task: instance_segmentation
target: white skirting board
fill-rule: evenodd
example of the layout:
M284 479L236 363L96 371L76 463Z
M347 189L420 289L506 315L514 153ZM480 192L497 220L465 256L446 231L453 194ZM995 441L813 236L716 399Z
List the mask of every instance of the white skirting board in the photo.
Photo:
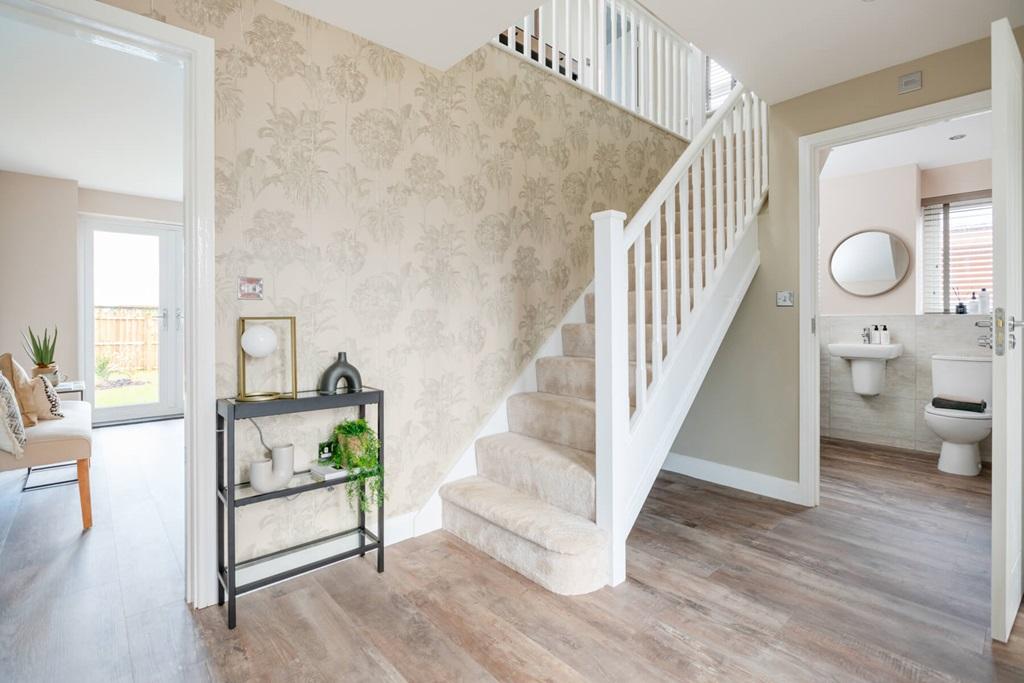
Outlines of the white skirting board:
M539 358L562 355L561 329L564 324L585 322L585 295L593 290L592 282L582 293L509 388L489 418L477 432L468 446L422 508L418 511L386 520L385 546L437 530L442 527L442 505L438 491L444 484L471 476L476 475L475 443L479 438L508 431L506 404L509 397L516 393L536 391L536 363Z
M690 456L670 452L663 466L664 470L709 482L788 502L806 505L798 482L738 468Z

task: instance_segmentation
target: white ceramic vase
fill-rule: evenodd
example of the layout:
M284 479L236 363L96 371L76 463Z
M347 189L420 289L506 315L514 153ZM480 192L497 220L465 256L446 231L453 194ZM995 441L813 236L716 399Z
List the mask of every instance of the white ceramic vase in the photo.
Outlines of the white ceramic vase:
M293 475L294 457L294 448L292 444L281 446L276 446L271 449L271 459L256 461L250 464L250 484L253 490L258 493L265 493L280 489L287 485Z

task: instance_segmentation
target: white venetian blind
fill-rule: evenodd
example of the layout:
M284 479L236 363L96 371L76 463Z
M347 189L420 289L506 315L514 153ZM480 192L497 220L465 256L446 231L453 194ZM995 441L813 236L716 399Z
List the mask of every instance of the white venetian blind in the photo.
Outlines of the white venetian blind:
M958 301L968 302L975 293L979 295L983 288L992 293L992 263L993 217L991 197L929 204L924 207L923 250L923 263L924 309L926 313L953 312Z
M707 58L707 70L706 74L707 86L706 108L708 113L714 112L727 98L736 82L727 70L711 58Z

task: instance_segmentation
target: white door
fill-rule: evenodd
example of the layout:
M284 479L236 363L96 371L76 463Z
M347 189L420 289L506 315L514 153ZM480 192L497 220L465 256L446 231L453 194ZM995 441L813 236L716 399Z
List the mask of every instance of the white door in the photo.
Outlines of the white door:
M98 424L175 416L183 412L183 248L181 227L90 216L83 218L83 351L87 399L94 404L94 422Z
M992 24L992 74L994 257L994 320L992 490L992 638L1006 642L1022 599L1022 453L1024 445L1024 330L1020 323L1024 318L1024 177L1024 64L1009 22L1004 18Z

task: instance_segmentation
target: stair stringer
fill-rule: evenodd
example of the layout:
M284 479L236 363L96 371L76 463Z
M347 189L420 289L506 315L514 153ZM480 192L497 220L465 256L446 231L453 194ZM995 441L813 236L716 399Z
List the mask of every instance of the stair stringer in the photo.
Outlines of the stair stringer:
M641 421L632 425L627 453L648 455L644 462L631 464L629 471L637 473L626 490L628 494L625 510L627 535L632 528L659 472L662 468L676 438L760 264L758 240L758 213L766 197L766 192L760 199L723 269L705 292L700 309L687 320L685 333L669 359L659 383L649 392Z

